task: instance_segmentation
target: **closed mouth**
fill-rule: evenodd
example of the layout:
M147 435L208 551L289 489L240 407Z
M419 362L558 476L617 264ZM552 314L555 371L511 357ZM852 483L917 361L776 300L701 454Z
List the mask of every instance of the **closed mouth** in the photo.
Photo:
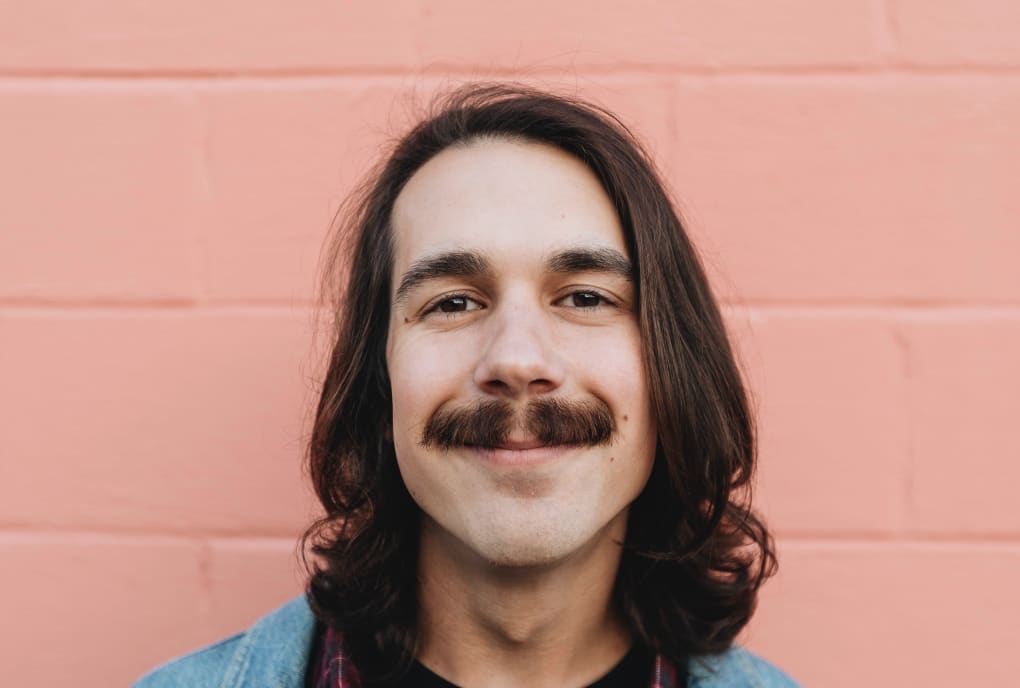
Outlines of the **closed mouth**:
M467 443L463 446L474 449L514 451L526 451L547 448L566 446L558 443L548 443L537 440L522 440L518 441L507 441L497 445L478 445Z
M476 446L469 449L474 455L490 465L513 468L544 465L557 460L565 455L569 448L567 445L553 444L508 442L499 446L486 448Z

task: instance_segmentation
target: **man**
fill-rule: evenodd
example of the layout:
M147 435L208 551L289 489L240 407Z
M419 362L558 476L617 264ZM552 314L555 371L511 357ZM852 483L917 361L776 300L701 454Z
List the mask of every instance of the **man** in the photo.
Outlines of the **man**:
M609 113L581 102L527 89L495 85L466 87L441 101L436 111L405 136L366 187L327 256L327 291L337 297L337 329L310 445L310 473L327 515L305 533L315 555L307 594L259 622L251 630L156 670L137 685L338 687L373 686L512 686L543 687L792 686L792 681L768 663L731 645L752 614L759 586L775 570L771 536L746 505L756 446L748 404L720 316L701 266L652 166L632 137ZM331 281L337 266L350 264L345 286Z

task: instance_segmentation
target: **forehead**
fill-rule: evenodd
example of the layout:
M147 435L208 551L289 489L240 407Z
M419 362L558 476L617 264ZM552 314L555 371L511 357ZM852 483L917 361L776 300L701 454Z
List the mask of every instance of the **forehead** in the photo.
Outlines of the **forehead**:
M498 268L502 261L527 258L538 260L552 252L571 247L608 247L627 255L622 229L614 206L592 171L569 153L547 144L487 138L444 150L414 174L399 195L392 211L396 268L397 272L418 258L438 251L471 249L486 254Z

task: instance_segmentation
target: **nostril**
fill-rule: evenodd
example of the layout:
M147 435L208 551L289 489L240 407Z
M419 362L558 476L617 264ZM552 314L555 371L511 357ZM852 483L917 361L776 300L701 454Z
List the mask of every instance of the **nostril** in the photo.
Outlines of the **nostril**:
M501 395L506 394L511 392L510 385L503 381L498 379L494 379L486 382L484 385L488 392Z
M526 384L512 384L500 379L494 379L483 383L482 388L489 394L497 396L513 396L524 393L533 394L542 394L554 391L558 385L551 380L544 378L540 378L531 381Z
M537 379L530 382L528 386L530 391L535 392L545 392L554 390L556 386L551 380L545 379Z

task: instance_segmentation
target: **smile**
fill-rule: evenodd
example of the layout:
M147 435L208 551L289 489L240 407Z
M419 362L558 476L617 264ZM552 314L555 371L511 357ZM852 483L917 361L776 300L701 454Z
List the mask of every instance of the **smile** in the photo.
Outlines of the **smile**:
M558 444L553 445L543 444L538 441L508 441L496 447L490 447L467 446L466 449L488 464L501 467L515 467L537 465L553 461L562 457L573 449L576 445Z

